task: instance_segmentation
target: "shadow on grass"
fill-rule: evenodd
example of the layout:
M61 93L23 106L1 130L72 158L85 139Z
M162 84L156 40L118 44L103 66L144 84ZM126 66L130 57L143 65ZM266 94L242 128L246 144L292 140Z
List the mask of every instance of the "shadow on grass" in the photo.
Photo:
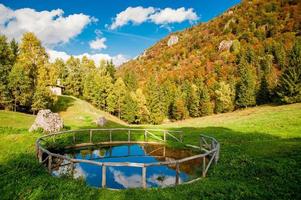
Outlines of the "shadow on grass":
M58 178L52 177L47 173L45 168L39 165L35 157L33 152L14 155L0 166L0 187L1 199L114 199L220 199L301 199L301 195L299 192L301 188L301 139L283 139L262 133L245 133L237 132L227 128L219 127L208 127L204 128L187 128L179 129L185 131L184 141L188 143L198 144L200 133L215 137L221 142L221 156L219 162L209 170L208 177L192 184L169 188L161 189L150 189L146 190L138 189L133 189L121 191L113 191L101 189L96 189L86 186L84 182L63 178Z
M52 111L55 112L60 112L65 111L71 106L72 106L75 100L75 99L69 96L58 96L58 100L54 106L53 105Z

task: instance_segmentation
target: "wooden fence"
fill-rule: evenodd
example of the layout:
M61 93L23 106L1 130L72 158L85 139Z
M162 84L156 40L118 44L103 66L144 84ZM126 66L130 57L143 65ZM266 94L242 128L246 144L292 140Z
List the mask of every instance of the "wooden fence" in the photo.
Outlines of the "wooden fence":
M71 135L74 144L76 141L76 133L84 134L84 133L89 135L89 142L79 144L78 146L94 145L99 144L111 144L134 143L145 143L149 144L152 143L161 144L166 142L170 139L177 142L183 143L183 133L180 131L174 131L155 129L136 129L116 128L114 129L93 129L77 130L63 131L43 136L37 139L36 144L36 151L39 162L47 165L49 173L52 173L53 163L53 158L59 158L71 165L71 173L73 173L75 163L85 163L103 167L102 168L102 187L106 188L106 173L107 167L119 167L123 166L132 167L137 167L142 169L142 188L147 188L146 177L147 168L153 166L172 165L176 165L176 172L175 185L179 185L180 164L189 161L196 159L202 159L202 176L193 180L184 183L190 183L200 179L200 178L205 177L213 161L217 164L218 158L219 160L220 145L215 138L204 135L200 135L200 142L199 146L185 144L185 146L200 149L202 153L181 159L177 160L148 163L120 162L99 162L91 160L78 159L70 158L66 156L50 152L40 143L48 138L52 138L54 142L56 137L64 134ZM93 142L93 136L96 131L102 131L102 134L109 134L109 141ZM115 132L119 132L121 131L127 133L127 141L114 141L112 136ZM143 135L144 141L131 140L131 136L138 133ZM148 141L149 137L157 141Z

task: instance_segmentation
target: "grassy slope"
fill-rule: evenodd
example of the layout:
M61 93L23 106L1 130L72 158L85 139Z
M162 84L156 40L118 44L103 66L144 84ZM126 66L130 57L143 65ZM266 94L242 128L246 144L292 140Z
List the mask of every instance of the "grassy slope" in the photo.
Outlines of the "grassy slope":
M79 99L74 97L68 96L60 96L58 100L58 102L54 109L55 112L59 112L63 119L66 126L68 126L72 128L81 128L94 127L94 121L100 116L105 116L108 121L107 127L113 127L122 125L126 125L127 124L116 117L111 115L106 112L97 109L93 106L85 101Z
M217 115L157 126L155 128L163 128L184 130L186 134L184 140L197 145L199 132L214 136L221 142L222 147L221 158L217 166L209 170L208 178L189 185L183 185L173 188L142 190L111 191L86 187L84 183L77 181L49 176L44 168L38 165L34 153L34 141L39 134L32 134L14 129L0 128L0 192L2 199L88 199L92 198L99 199L198 199L202 198L211 199L300 199L301 181L301 103L279 107L267 106L257 107L231 113ZM7 122L6 126L16 127L16 122L12 120ZM9 116L0 111L0 121ZM25 120L31 120L33 116L27 116Z

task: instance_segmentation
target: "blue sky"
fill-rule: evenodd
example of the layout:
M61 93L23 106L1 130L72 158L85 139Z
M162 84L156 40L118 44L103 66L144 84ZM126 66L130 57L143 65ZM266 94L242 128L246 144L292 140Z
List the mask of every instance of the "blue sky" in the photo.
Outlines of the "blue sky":
M156 42L172 32L184 29L200 22L205 22L217 16L229 8L239 3L239 0L133 0L129 1L121 0L74 0L70 1L48 0L0 0L0 33L7 35L9 39L14 38L20 39L23 32L28 31L35 32L49 51L56 57L70 55L101 55L105 58L122 59L127 59L132 58L142 53L144 49L148 48Z

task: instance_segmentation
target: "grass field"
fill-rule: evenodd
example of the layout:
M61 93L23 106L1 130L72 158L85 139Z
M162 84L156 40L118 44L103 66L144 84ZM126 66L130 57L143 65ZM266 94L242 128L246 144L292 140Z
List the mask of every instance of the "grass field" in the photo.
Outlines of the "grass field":
M152 128L163 128L175 130L183 130L185 134L184 141L198 145L198 137L200 133L213 136L221 142L221 153L219 163L209 170L208 177L189 185L182 185L172 188L150 189L135 189L120 191L112 191L104 189L96 189L86 186L84 182L72 180L73 179L51 177L44 168L39 165L35 157L34 142L40 133L28 133L27 129L35 118L31 115L0 111L0 199L178 199L297 199L301 199L301 103L282 106L262 106L229 113L188 120L156 126L138 126ZM58 110L69 128L80 128L93 126L92 120L81 120L85 118L74 118L74 114L92 118L103 112L99 111L93 117L87 104L82 105L76 100L67 105L60 105ZM112 117L109 126L126 126L124 123L118 125L118 119ZM63 100L63 104L67 101Z

